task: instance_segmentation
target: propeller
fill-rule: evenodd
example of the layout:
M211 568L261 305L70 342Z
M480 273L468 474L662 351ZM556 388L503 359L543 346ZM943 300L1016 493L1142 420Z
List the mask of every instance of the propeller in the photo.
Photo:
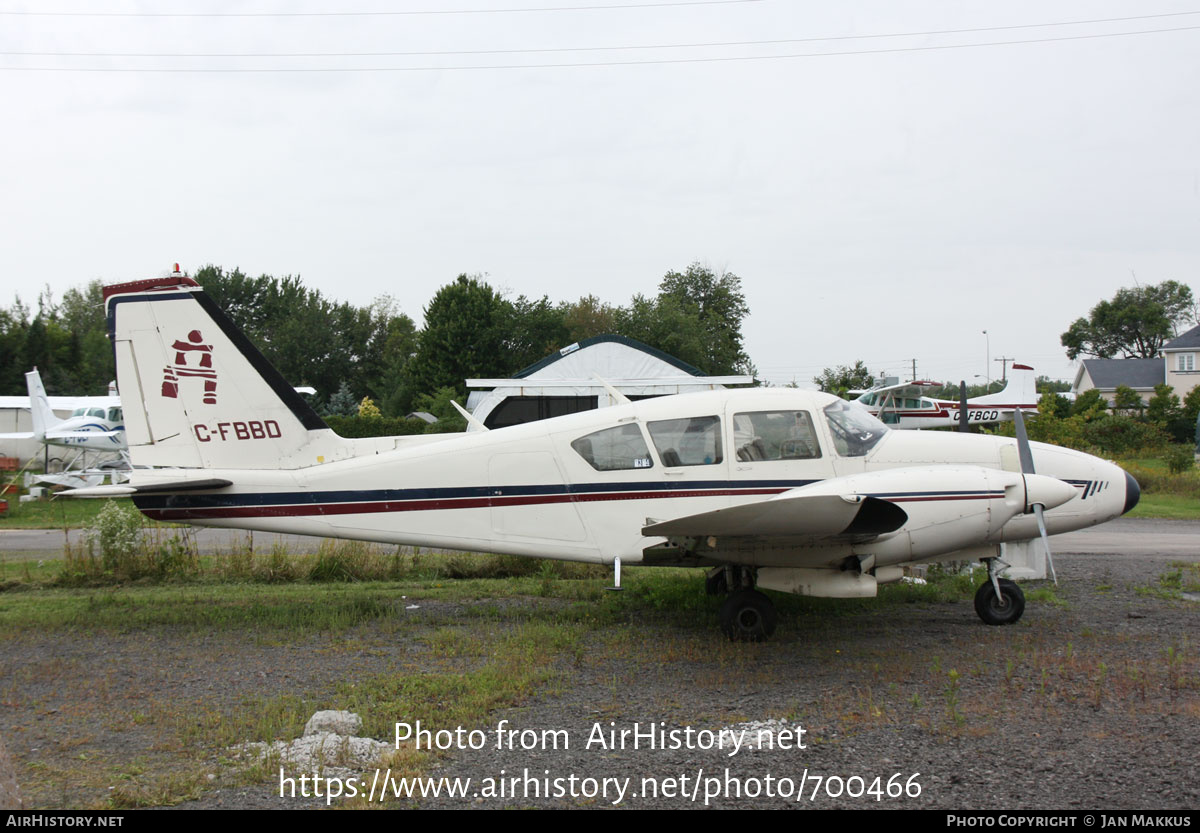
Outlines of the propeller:
M1017 407L1014 411L1014 418L1016 429L1019 456L1022 474L1035 474L1033 459L1031 449L1027 435L1021 408ZM1053 581L1057 586L1057 578L1053 563L1044 516L1044 506L1039 503L1034 503L1033 508L1045 549L1047 562Z
M965 380L960 382L959 415L959 420L958 431L967 433L970 433L969 418L969 411L966 386Z

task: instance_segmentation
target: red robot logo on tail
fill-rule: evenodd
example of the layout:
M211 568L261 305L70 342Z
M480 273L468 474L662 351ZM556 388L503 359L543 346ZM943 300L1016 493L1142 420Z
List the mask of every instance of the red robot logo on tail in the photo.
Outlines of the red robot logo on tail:
M204 379L204 388L203 403L212 405L216 405L216 391L217 375L212 366L212 344L203 344L203 338L199 330L193 330L188 335L188 341L176 340L171 347L176 351L175 364L165 367L162 388L162 395L167 398L178 398L179 379L185 377L198 377ZM189 364L189 358L198 358L194 364Z

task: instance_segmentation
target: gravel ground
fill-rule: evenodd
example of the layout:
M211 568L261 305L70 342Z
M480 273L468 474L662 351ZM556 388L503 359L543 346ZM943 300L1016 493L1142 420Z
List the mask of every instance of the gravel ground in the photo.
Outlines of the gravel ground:
M1018 626L984 627L967 602L877 607L833 618L808 615L786 619L770 644L734 647L722 642L715 621L688 628L641 607L620 630L592 629L556 685L518 708L495 712L478 728L487 733L487 748L443 753L429 775L472 779L472 794L499 776L550 780L551 796L534 795L532 785L499 796L392 801L393 807L610 807L628 780L620 807L910 807L957 809L1184 809L1200 807L1200 785L1193 768L1200 741L1200 604L1147 592L1175 561L1199 558L1155 550L1155 530L1176 541L1200 531L1200 523L1139 521L1113 523L1114 533L1135 532L1142 542L1135 554L1059 553L1060 603L1031 600ZM324 707L339 681L377 673L411 673L431 662L427 644L412 636L455 620L456 604L422 603L403 638L387 635L379 624L356 630L352 644L343 636L320 635L277 645L253 633L177 634L167 630L122 633L66 631L23 635L0 644L0 716L25 794L37 807L99 807L121 780L174 767L207 770L190 808L324 807L323 799L280 799L278 779L242 784L228 764L182 758L172 739L207 712L244 697L296 693ZM587 743L593 732L653 726L681 734L772 719L803 730L804 749L749 750L610 748ZM565 730L570 748L497 751L494 728L504 719L515 729ZM894 798L844 795L893 778L920 794ZM560 789L591 792L608 778L608 794L559 796ZM777 796L803 783L804 800ZM555 600L527 599L521 605L555 604Z

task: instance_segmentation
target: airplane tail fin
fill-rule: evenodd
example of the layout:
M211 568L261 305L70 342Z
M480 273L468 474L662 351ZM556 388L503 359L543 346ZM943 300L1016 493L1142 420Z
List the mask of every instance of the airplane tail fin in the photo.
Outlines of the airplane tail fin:
M1036 387L1036 376L1033 368L1022 364L1013 364L1010 368L1006 385L1003 389L996 393L973 399L971 404L981 404L1011 406L1021 406L1036 409L1039 399Z
M56 416L51 408L38 370L36 368L25 374L30 402L31 418L34 437L40 440L44 439L47 433L63 421Z
M170 277L109 286L104 289L108 324L116 358L117 376L131 458L135 465L228 469L297 469L342 457L346 442L336 435L192 279L177 272Z

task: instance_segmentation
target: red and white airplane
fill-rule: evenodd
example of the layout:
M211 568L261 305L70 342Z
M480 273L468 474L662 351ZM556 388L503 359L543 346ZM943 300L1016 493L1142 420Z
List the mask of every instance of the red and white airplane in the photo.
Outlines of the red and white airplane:
M937 382L915 381L907 383L877 387L863 393L852 402L876 416L886 424L903 429L915 429L941 427L957 427L961 419L961 402L939 399L922 395L931 388L942 386ZM967 400L967 418L969 424L990 424L1013 421L1015 411L1021 410L1028 414L1036 414L1039 400L1033 368L1022 364L1013 364L1005 386L1001 391Z
M129 494L144 514L159 520L610 564L619 584L621 563L706 567L709 591L729 593L721 612L722 628L734 640L762 640L776 628L775 606L758 588L817 596L872 597L880 584L899 581L911 564L944 560L984 559L990 574L976 595L976 611L990 625L1016 622L1025 607L1018 585L1000 578L999 544L1086 527L1118 517L1138 502L1138 483L1113 463L1077 451L993 436L893 431L863 410L829 394L790 389L742 389L669 396L489 431L348 440L330 430L191 278L178 275L112 286L105 289L130 452L136 466L129 485L76 490L82 496Z

